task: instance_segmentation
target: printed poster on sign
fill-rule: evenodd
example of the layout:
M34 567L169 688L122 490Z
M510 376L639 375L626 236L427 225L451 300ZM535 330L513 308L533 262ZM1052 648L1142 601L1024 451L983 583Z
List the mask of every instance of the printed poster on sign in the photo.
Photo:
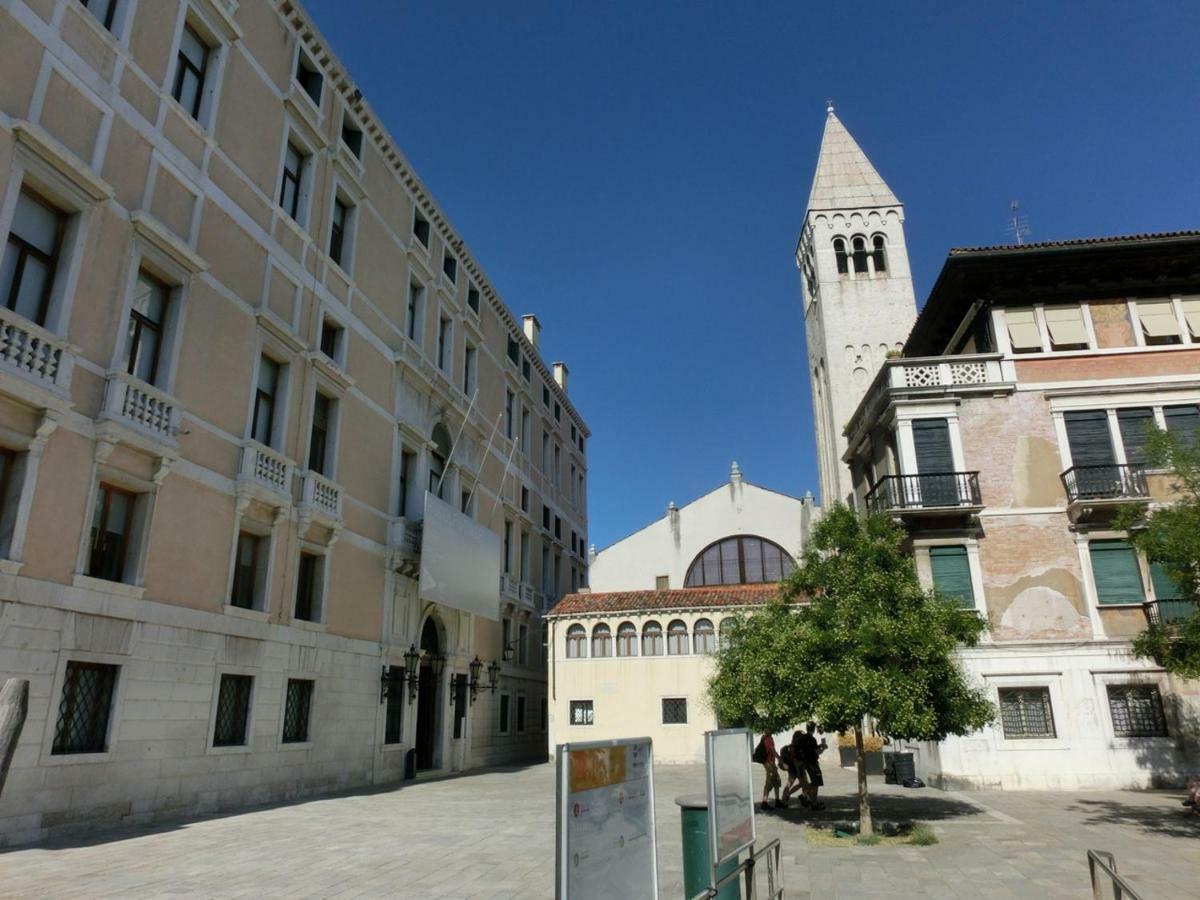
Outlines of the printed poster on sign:
M657 894L651 743L649 738L558 745L557 757L558 773L557 897L573 900L623 900L627 898L656 898Z
M711 856L714 867L719 866L752 845L756 839L751 768L752 735L744 729L728 729L705 732L708 787Z

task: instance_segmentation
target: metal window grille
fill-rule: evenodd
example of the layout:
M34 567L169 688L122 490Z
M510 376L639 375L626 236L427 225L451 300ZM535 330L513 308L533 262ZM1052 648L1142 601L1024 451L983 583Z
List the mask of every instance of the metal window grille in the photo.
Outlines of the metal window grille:
M213 740L213 746L241 746L247 743L247 725L253 680L252 676L229 674L222 674L219 689Z
M687 698L664 698L662 701L662 724L687 724Z
M1168 732L1161 698L1158 688L1152 685L1109 685L1107 689L1109 705L1113 723L1114 735L1120 737L1138 737L1167 736Z
M570 701L570 721L572 725L590 725L594 724L594 716L593 701L590 700Z
M51 754L99 753L105 752L112 698L118 667L114 665L68 661Z
M1045 687L1037 688L1021 688L999 689L1001 719L1005 739L1038 738L1052 738L1056 736L1051 705L1049 689Z
M309 737L309 725L313 684L311 680L288 679L287 687L282 742L287 743L305 743Z
M403 672L403 667L389 666L385 716L385 744L399 744L402 740L404 702L405 698Z

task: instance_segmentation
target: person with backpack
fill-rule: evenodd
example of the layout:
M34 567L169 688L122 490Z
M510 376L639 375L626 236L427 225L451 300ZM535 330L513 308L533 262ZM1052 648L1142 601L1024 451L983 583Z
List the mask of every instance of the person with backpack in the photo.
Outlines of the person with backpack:
M795 742L800 733L798 730L794 735L791 743L785 745L779 752L779 758L781 763L788 775L788 780L783 792L783 806L787 807L789 799L793 793L799 793L801 805L807 807L808 801L805 795L808 785L806 774Z
M761 806L761 810L765 812L772 808L769 803L769 795L773 789L775 796L775 804L777 808L783 806L780 800L781 780L777 766L778 757L773 737L769 734L764 734L753 752L752 760L764 766L765 778Z
M808 784L804 791L807 797L807 806L814 810L824 810L825 805L817 801L818 789L824 784L819 762L819 756L828 747L825 738L818 744L814 734L816 727L815 722L808 722L806 733L797 732L793 739L793 747L796 749L801 766L806 775Z

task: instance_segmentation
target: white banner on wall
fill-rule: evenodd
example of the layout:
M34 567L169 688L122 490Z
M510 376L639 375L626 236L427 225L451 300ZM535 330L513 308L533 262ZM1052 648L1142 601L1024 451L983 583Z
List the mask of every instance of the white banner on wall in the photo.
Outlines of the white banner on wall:
M499 620L499 607L501 560L501 540L495 533L426 491L424 497L424 509L420 561L419 595L422 600L434 602L495 621Z

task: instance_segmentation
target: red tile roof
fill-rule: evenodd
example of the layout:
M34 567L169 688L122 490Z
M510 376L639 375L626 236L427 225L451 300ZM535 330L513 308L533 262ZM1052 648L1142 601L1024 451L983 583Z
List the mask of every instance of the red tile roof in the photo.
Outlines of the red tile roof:
M700 587L664 590L649 590L567 594L545 615L554 616L584 615L602 613L762 605L777 595L778 584L736 585L713 587Z

